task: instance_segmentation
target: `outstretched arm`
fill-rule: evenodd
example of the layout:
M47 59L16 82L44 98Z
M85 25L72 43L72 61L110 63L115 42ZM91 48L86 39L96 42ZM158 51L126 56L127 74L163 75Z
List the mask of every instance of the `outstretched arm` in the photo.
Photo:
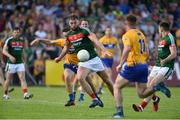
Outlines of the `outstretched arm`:
M51 41L52 40L45 39L37 38L30 43L31 46L36 45L40 43L43 43L48 45L52 44Z
M105 49L107 48L104 48L103 44L100 43L97 38L95 34L94 33L90 33L89 37L88 35L89 38L94 44L97 49L101 50L101 53L104 54L109 55L107 56L112 56L112 54Z

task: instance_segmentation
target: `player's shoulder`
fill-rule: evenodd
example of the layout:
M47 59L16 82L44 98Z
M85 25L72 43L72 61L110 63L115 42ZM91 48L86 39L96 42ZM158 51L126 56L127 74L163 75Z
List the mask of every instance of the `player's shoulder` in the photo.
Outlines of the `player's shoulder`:
M81 30L87 32L91 33L90 29L85 27L80 27Z
M13 36L11 36L9 37L4 41L9 41L13 39Z
M168 34L165 38L165 40L172 44L175 44L175 37L172 33L168 33Z
M13 37L12 36L8 37L5 41L5 45L6 44L13 40Z
M114 41L118 41L117 37L113 36L112 37L113 42Z
M103 41L107 39L105 35L103 36L98 40Z

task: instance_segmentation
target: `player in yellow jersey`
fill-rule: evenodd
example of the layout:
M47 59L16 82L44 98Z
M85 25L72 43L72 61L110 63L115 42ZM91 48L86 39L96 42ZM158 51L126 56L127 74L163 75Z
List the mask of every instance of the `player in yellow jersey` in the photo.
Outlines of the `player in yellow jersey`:
M120 51L119 43L117 39L117 38L112 35L112 31L110 27L106 27L105 31L105 35L102 37L101 37L99 41L100 41L107 50L111 53L112 53L112 56L107 56L103 54L100 55L101 59L103 62L105 66L107 74L108 74L110 80L112 81L112 68L114 60L113 58L115 55L115 51L116 49L119 53ZM103 84L101 84L97 92L97 93L101 93L102 88Z
M127 84L131 82L135 82L135 83L137 90L138 95L140 96L141 92L143 92L144 89L146 89L147 78L148 74L148 66L146 60L147 62L148 56L148 46L147 44L148 42L145 36L140 30L136 29L136 17L132 15L128 15L125 20L125 26L126 32L123 36L122 39L124 46L123 53L122 51L122 56L120 60L120 62L116 69L118 70L116 71L120 71L116 79L114 86L114 97L116 105L116 112L113 116L113 118L122 118L124 117L122 99L122 90Z

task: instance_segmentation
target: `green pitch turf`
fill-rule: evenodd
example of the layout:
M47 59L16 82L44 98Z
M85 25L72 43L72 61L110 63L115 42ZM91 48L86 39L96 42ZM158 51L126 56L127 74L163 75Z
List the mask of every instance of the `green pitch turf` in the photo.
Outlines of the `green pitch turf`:
M113 98L109 92L106 88L104 89L105 93L100 96L105 105L104 108L97 107L92 109L87 108L91 102L90 98L85 94L85 102L78 102L76 98L76 105L72 107L64 107L65 101L66 103L67 97L66 92L64 87L29 87L29 91L34 94L33 98L29 100L25 100L23 99L20 87L15 87L15 91L10 94L11 100L3 100L1 96L0 101L0 118L3 119L30 119L28 118L35 119L111 119L112 115L115 111L114 105L115 106ZM159 93L158 94L161 98L160 104L160 108L158 112L152 112L152 103L150 103L144 111L140 113L134 112L132 108L132 103L140 103L140 99L136 95L135 88L131 87L123 89L124 101L124 105L125 119L180 119L180 88L171 88L172 96L170 99L165 97L163 94ZM2 94L2 86L0 86L0 91ZM77 99L79 96L79 91L77 94Z

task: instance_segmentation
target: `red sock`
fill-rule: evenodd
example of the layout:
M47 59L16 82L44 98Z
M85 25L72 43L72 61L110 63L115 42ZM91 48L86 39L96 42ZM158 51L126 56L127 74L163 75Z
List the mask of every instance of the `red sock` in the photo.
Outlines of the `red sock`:
M96 94L94 93L90 95L92 99L96 99Z
M148 103L149 102L147 102L143 100L141 103L141 107L144 109Z
M24 88L22 89L23 93L27 93L28 92L27 88Z

